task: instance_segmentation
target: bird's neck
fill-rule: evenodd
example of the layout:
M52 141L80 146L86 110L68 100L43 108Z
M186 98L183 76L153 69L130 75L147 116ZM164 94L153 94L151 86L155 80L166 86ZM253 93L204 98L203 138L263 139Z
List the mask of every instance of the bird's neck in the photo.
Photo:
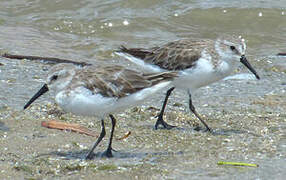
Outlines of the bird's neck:
M237 63L234 61L233 60L221 59L221 60L218 65L216 69L216 71L221 77L222 78L223 78L229 75L238 67L238 63Z

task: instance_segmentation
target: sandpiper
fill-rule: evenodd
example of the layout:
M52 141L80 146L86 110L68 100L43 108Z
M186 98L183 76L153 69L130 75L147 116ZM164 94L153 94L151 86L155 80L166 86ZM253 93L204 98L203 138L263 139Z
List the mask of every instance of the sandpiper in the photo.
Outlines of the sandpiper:
M155 125L155 130L160 125L168 129L175 127L166 123L163 119L163 114L169 97L175 88L180 88L186 90L189 96L189 108L204 125L208 131L212 131L209 127L197 112L192 102L191 94L197 89L222 79L227 76L228 76L238 67L239 63L243 64L254 74L257 79L261 79L245 57L246 47L245 40L239 36L227 36L218 37L216 40L202 39L183 39L175 41L159 46L148 48L127 48L123 46L115 53L142 67L145 71L158 72L177 71L179 76L173 80L173 87L168 90L161 110Z
M45 84L30 100L24 107L25 110L28 107L39 97L50 89L54 90L56 103L66 112L71 112L78 115L91 116L98 116L101 120L101 125L102 129L99 137L85 159L92 159L95 155L93 151L104 137L105 133L104 117L108 115L111 119L112 125L111 133L108 146L102 155L108 157L112 157L112 142L114 130L116 124L116 120L112 114L112 113L126 109L126 108L140 104L145 99L165 87L171 84L173 78L177 76L177 72L172 72L152 73L146 74L116 65L87 66L87 67L80 68L70 64L60 64L53 67L49 72Z

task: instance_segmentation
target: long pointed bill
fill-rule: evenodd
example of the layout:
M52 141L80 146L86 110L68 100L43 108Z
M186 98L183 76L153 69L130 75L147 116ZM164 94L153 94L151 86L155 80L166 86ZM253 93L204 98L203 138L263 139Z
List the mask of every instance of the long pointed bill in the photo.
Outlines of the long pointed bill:
M250 64L246 58L245 55L242 55L240 59L240 62L246 66L255 76L257 79L260 79L259 75L257 73L254 69Z
M49 89L47 85L48 84L44 84L44 86L34 95L24 107L24 109L28 108L36 99L48 91Z

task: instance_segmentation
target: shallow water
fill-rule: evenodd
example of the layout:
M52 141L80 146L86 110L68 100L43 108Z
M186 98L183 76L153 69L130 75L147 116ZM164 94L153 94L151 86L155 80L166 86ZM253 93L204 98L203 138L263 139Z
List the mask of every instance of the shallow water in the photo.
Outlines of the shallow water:
M129 66L128 62L113 55L112 51L123 44L129 47L147 47L157 45L180 38L192 37L213 39L222 34L240 34L247 40L247 57L251 63L262 77L261 81L256 81L246 74L236 75L226 80L198 90L194 96L194 100L199 112L213 119L210 122L213 127L221 129L230 127L236 130L248 130L258 134L267 130L269 147L272 141L276 153L272 154L270 148L258 153L253 146L258 146L265 141L252 135L242 134L243 138L254 142L249 151L242 148L245 152L235 152L240 155L231 158L231 154L228 150L216 145L222 143L222 139L189 130L177 132L186 139L194 137L198 140L207 137L216 139L212 143L202 140L203 144L207 144L203 151L199 151L199 145L190 144L187 140L181 141L181 147L176 143L177 131L165 132L154 132L151 127L154 120L143 123L143 130L138 126L132 125L132 121L127 120L132 128L140 133L134 135L140 136L150 133L153 139L158 136L162 138L167 132L173 139L169 140L173 146L162 143L163 148L169 148L177 152L183 151L183 154L153 154L157 149L151 149L152 143L141 149L136 146L142 141L133 140L134 145L121 144L122 151L131 152L138 152L138 158L122 158L110 160L100 160L100 164L113 164L122 168L122 164L126 164L126 170L118 169L107 174L97 173L98 177L131 177L127 173L144 179L144 173L153 168L150 178L161 177L155 173L159 171L163 178L180 179L190 176L195 179L225 179L245 177L252 179L266 179L273 178L278 179L285 175L285 155L285 125L286 57L274 56L280 52L286 52L286 4L284 0L268 1L259 1L243 0L232 2L226 0L214 1L172 1L168 2L160 0L152 1L113 0L81 1L60 0L54 1L22 1L13 0L1 2L0 11L0 52L7 52L16 54L46 56L70 59L94 63L109 62L119 62ZM42 84L46 73L50 66L46 64L0 58L0 91L0 128L1 138L10 133L17 143L23 142L16 136L30 136L27 128L19 133L13 134L16 127L22 127L21 122L13 124L6 121L21 118L26 122L31 116L37 118L28 113L23 115L19 113L25 103ZM250 161L261 164L261 168L254 170L226 167L219 167L213 162L222 158L226 158L234 161ZM178 90L172 98L170 104L180 102L183 106L170 107L168 111L183 112L190 119L195 119L188 114L186 94ZM155 99L146 104L159 107L163 95L158 95ZM238 148L240 143L250 143L239 140L239 136L232 132L230 140L238 140L233 146ZM35 104L53 102L51 94L43 97ZM14 173L15 169L0 165L11 175L23 175L21 171ZM37 153L37 149L20 152L12 152L17 156L21 156L27 153ZM253 119L253 124L249 123L247 119L240 121L244 114L250 114ZM53 142L51 137L49 144L56 146L64 139ZM73 140L78 136L66 135L67 142ZM51 133L62 134L57 131L45 130L47 136ZM21 145L27 148L30 143L36 143L31 140ZM243 66L238 73L249 73ZM39 123L31 124L34 130L39 128ZM197 164L205 160L212 162L201 165ZM47 118L42 111L39 117ZM75 175L82 176L84 172L80 171ZM60 172L59 177L70 172ZM279 129L271 134L271 128ZM89 145L93 140L89 139L85 145ZM28 161L33 157L27 156L24 160ZM12 157L4 162L15 161ZM206 151L213 146L218 149ZM19 118L14 116L15 110ZM267 118L273 120L266 123ZM184 146L189 146L184 152ZM264 121L258 124L257 120ZM254 126L252 130L248 125ZM227 158L221 154L226 153ZM135 168L130 168L133 163ZM5 177L3 172L0 177Z

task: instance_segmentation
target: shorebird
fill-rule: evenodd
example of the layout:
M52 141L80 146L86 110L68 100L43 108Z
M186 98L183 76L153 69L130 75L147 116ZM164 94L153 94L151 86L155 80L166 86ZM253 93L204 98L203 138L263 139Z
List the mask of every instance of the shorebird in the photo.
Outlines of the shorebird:
M105 135L104 117L108 115L111 120L112 124L111 134L109 140L108 148L103 152L102 156L112 157L112 142L116 121L112 113L124 110L125 109L139 104L148 97L151 97L153 94L171 84L173 78L177 76L177 72L168 72L144 74L140 72L122 67L117 65L95 66L88 66L80 68L70 64L60 64L55 66L49 71L46 82L43 86L29 101L24 107L25 110L28 107L39 97L51 89L55 92L55 101L64 111L73 113L77 115L92 116L98 116L101 120L101 127L102 129L99 137L91 149L85 159L92 159L95 155L93 151L101 141Z
M169 97L175 88L180 88L186 90L189 96L189 109L204 125L208 131L212 131L203 119L197 112L192 102L191 94L197 89L222 79L227 76L228 76L237 68L240 63L244 64L255 76L258 80L260 77L250 64L245 56L246 48L245 40L237 36L223 36L216 39L217 40L201 39L183 39L167 43L161 46L157 46L149 48L127 48L123 46L117 51L115 53L142 67L144 71L159 72L178 71L178 77L174 79L172 88L167 91L164 102L155 125L156 130L160 124L166 129L170 129L176 126L170 125L163 120L164 111Z

